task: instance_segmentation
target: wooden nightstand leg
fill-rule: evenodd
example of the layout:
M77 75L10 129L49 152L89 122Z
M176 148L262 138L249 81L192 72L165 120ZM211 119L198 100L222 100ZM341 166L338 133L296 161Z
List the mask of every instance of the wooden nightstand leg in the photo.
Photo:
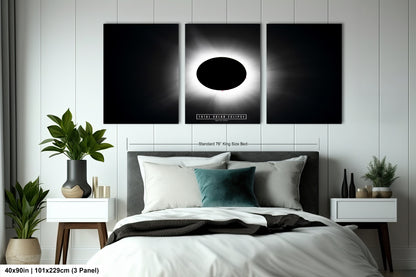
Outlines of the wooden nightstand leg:
M106 225L105 223L97 223L97 227L99 236L100 245L101 249L106 245L108 237Z
M68 246L69 242L70 230L69 228L65 228L64 230L63 245L63 264L66 264L67 260Z
M384 269L386 270L385 260L387 260L390 270L390 272L393 272L392 258L391 251L389 236L388 225L388 223L380 223L379 230L379 236L381 236L381 240L383 241L380 241L382 249L383 247L385 255L383 263L384 263Z
M56 251L55 260L55 264L59 264L60 262L61 255L63 243L64 227L62 223L59 223L58 228L57 238Z
M377 224L377 228L379 240L380 247L382 258L383 266L384 270L387 270L386 259L386 251L385 245L382 228L382 223L378 223L380 224Z

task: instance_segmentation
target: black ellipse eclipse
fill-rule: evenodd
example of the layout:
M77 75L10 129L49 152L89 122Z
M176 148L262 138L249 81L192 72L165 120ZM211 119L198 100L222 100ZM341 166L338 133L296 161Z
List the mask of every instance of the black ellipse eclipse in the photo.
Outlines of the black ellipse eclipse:
M242 84L246 78L247 73L245 67L238 61L234 59L225 57L215 57L207 60L200 64L197 70L197 77L200 83L206 87L215 90L227 90L235 88Z

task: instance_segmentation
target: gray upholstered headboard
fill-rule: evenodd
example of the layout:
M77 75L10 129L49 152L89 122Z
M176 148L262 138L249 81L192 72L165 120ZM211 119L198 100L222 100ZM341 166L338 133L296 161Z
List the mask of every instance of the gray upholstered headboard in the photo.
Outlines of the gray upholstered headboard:
M300 201L304 210L315 214L319 214L319 152L278 152L231 152L231 160L240 160L257 162L262 161L277 161L299 156L300 155L307 155L308 158L303 171L300 184ZM128 152L128 180L127 213L130 215L137 214L141 212L144 206L143 197L143 183L137 158L137 155L144 155L165 157L174 156L194 156L207 157L222 153L220 152L132 152Z

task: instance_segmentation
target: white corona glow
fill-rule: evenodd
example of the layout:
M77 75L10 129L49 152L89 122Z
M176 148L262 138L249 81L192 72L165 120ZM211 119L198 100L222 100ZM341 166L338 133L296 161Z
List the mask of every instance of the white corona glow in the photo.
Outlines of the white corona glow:
M224 104L225 105L229 105L230 103L237 104L241 101L246 101L253 97L258 97L260 77L258 62L253 58L238 49L219 48L211 49L203 49L200 46L199 49L193 51L189 54L186 71L187 77L186 86L187 84L187 94L205 98L213 98L218 105ZM240 85L232 89L226 90L216 90L208 88L201 84L197 77L197 70L202 63L210 59L218 57L224 57L236 60L243 65L247 73L246 78Z

